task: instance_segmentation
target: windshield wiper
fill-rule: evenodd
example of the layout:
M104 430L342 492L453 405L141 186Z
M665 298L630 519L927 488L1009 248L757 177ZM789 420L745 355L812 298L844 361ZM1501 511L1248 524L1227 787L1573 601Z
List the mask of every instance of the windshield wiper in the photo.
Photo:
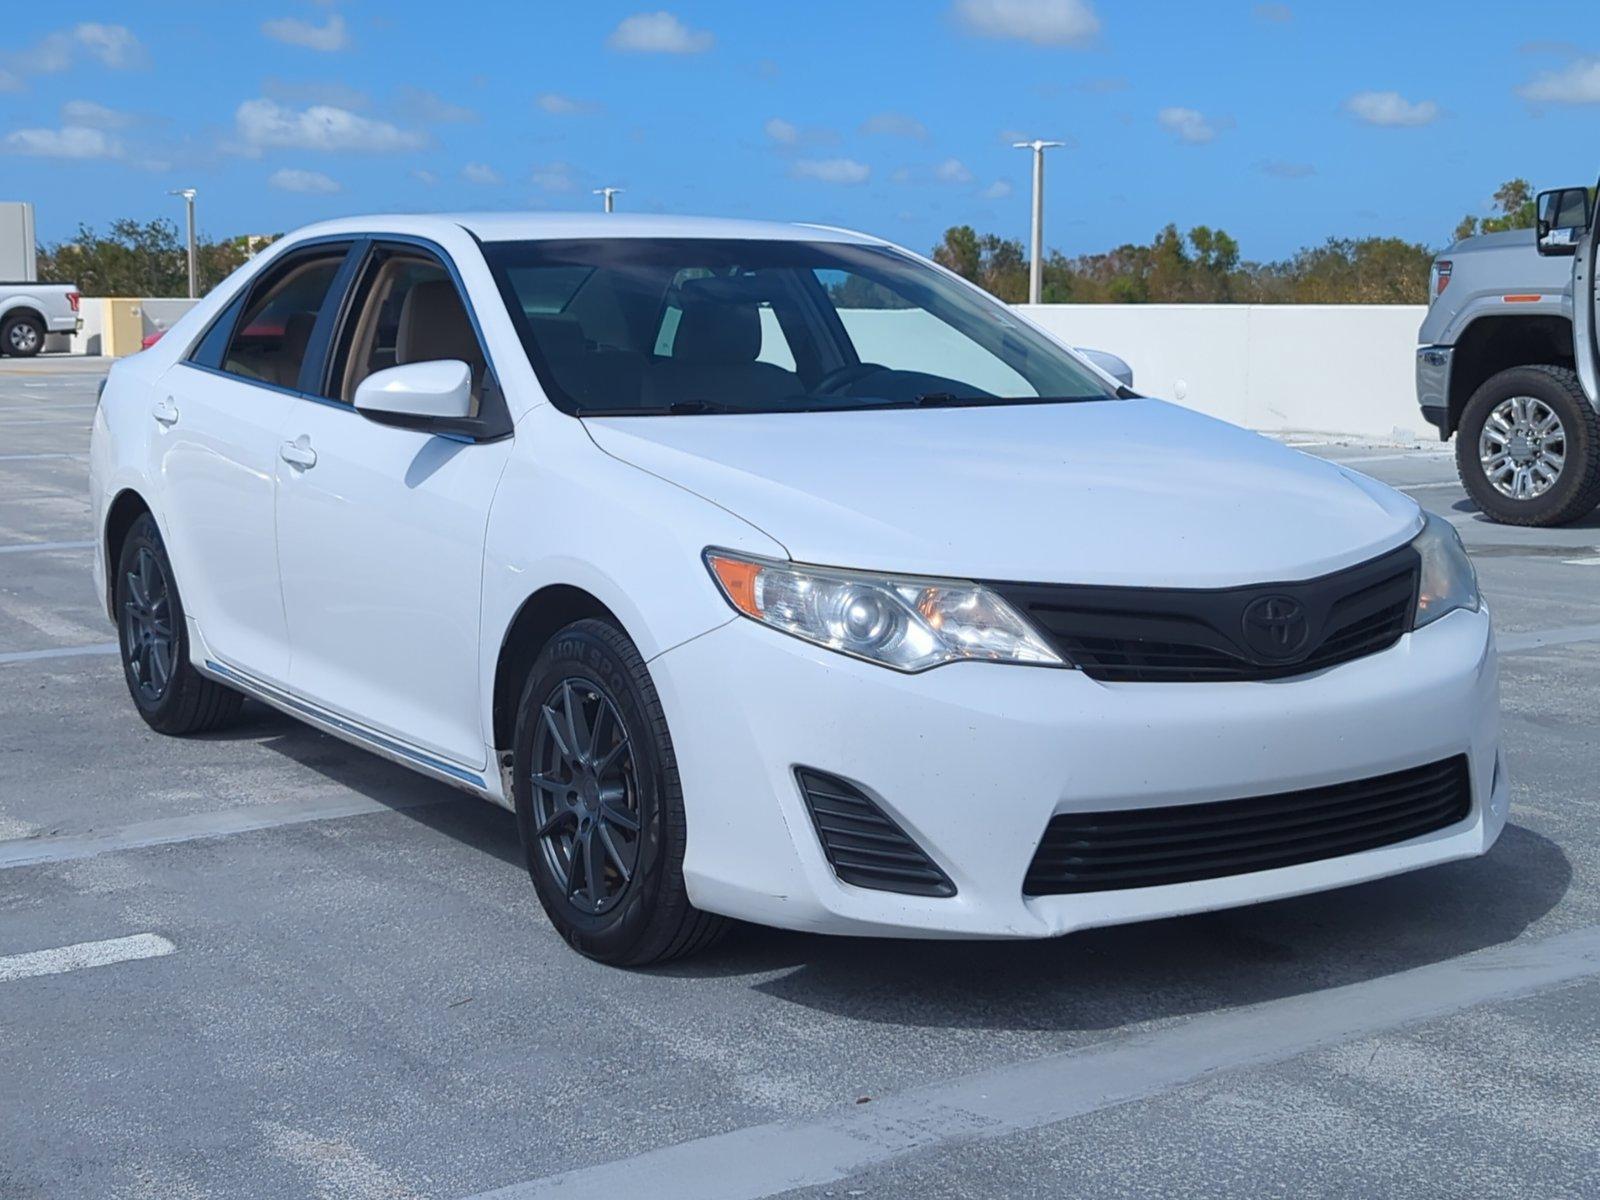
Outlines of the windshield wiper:
M714 401L699 399L676 401L666 405L605 407L599 406L579 406L572 411L579 417L602 417L717 414L755 411L745 407L729 405Z
M1104 395L1003 397L999 396L961 396L948 392L930 392L917 395L911 399L910 404L919 407L981 406L1037 404L1077 403L1097 401L1112 398Z

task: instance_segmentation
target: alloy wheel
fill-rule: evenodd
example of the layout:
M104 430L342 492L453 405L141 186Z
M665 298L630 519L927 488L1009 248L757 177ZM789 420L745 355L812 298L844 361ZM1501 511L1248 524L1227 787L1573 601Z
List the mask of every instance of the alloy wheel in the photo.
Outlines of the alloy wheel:
M9 333L10 348L16 352L25 354L30 353L38 347L40 338L38 331L29 321L18 321L11 326Z
M638 869L642 823L635 763L628 733L614 702L589 680L570 678L563 680L544 701L533 743L532 802L535 835L547 864L569 902L582 911L596 916L615 908Z
M160 702L170 684L178 652L178 636L169 584L160 561L148 546L140 546L124 582L126 593L121 614L121 629L123 653L141 694L150 703Z
M1567 449L1565 428L1555 411L1537 397L1515 396L1498 403L1485 421L1479 440L1479 456L1486 479L1503 495L1514 500L1531 500L1543 495L1558 481L1564 465Z

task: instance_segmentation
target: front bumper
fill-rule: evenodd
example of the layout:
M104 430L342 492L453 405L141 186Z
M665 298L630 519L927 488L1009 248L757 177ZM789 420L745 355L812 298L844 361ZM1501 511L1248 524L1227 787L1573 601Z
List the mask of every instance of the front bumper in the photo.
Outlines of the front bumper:
M1032 937L1299 895L1483 854L1506 821L1509 791L1500 759L1496 659L1488 614L1456 612L1382 653L1302 678L1259 683L1100 684L1073 670L963 663L911 676L851 660L738 618L657 658L650 666L669 717L690 826L683 872L691 897L701 908L769 925L827 932L907 936ZM1464 753L1470 758L1473 806L1464 822L1407 842L1333 859L1194 882L1078 895L1025 897L1021 883L1048 821L1056 812L1187 804L1285 792L1384 774ZM852 780L911 835L958 887L953 898L909 896L841 883L825 859L793 775L801 765Z
M1418 399L1423 417L1439 431L1441 441L1448 440L1452 432L1449 403L1451 369L1453 364L1453 347L1427 345L1418 347L1416 354L1416 386Z

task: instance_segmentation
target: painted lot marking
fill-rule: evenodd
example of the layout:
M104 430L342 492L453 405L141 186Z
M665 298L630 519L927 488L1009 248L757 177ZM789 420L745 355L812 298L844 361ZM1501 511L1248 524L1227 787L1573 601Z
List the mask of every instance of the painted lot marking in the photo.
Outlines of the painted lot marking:
M455 799L452 795L402 797L382 802L359 795L321 799L270 803L217 812L151 820L91 833L14 839L0 842L0 870L93 857L104 853L217 838L264 829L427 806Z
M52 452L50 453L13 454L0 455L0 461L31 461L53 459L84 459L88 455Z
M39 542L0 546L0 554L11 554L35 551L72 550L91 548L96 544L92 541L58 541L54 542Z
M1497 640L1501 654L1523 653L1551 646L1567 645L1587 641L1600 640L1600 624L1591 624L1545 630L1500 634Z
M480 1194L472 1200L596 1200L623 1195L648 1195L654 1200L759 1200L791 1189L835 1183L871 1166L947 1144L1006 1136L1149 1097L1224 1072L1269 1065L1337 1044L1600 975L1600 926L1535 942L1510 944L1377 979L1189 1019L1078 1051L1056 1054L922 1088L814 1118L750 1127Z
M0 665L77 657L111 655L119 653L120 647L114 642L78 646L60 647L26 651L0 652Z
M177 947L169 940L152 932L108 940L80 943L63 947L0 957L0 983L168 955L174 952Z

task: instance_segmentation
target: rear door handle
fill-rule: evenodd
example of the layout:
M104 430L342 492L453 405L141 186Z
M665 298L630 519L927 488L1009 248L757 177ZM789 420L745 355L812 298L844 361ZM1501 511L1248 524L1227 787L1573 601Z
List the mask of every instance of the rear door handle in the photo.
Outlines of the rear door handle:
M302 470L310 469L316 465L317 459L316 452L312 449L306 436L302 436L294 441L284 441L280 447L280 457L287 463Z
M155 405L152 410L152 416L159 424L169 427L177 422L179 418L179 411L171 397L167 397Z

